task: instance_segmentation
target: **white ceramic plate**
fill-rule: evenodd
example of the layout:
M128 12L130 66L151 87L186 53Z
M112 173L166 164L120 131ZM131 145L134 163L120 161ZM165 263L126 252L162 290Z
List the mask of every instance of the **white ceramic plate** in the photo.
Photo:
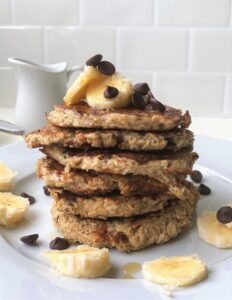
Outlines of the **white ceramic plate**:
M14 170L18 171L14 193L26 192L34 196L38 202L31 206L24 222L14 230L8 230L0 228L0 300L16 300L75 299L102 300L123 299L162 299L161 288L152 283L143 280L141 273L135 274L135 279L130 280L122 279L122 267L125 263L134 261L139 263L163 256L198 254L201 259L206 262L209 268L209 278L194 286L174 291L174 296L181 299L218 299L222 298L226 300L232 299L232 287L231 283L232 273L232 250L217 249L205 243L199 239L196 228L174 240L161 246L156 246L137 252L129 254L120 253L114 250L110 250L112 265L111 272L104 278L89 280L75 279L56 275L50 268L47 262L41 255L43 251L49 249L49 242L57 234L51 224L49 212L51 204L51 198L44 195L42 188L43 184L41 180L37 179L35 173L35 162L41 155L38 150L29 150L23 142L10 146L0 148L0 160L5 162ZM196 167L204 173L204 182L212 188L212 194L201 198L198 207L198 214L204 209L216 209L232 201L232 143L226 141L200 136L196 138L195 148L201 156ZM20 236L39 232L40 242L38 247L30 247L23 244L19 241Z

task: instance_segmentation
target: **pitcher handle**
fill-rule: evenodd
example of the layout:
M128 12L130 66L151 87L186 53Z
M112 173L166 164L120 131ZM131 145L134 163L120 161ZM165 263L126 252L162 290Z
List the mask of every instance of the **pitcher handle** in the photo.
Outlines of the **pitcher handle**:
M85 68L82 66L74 65L76 66L74 66L70 68L68 68L67 73L67 80L69 80L71 75L75 72L77 71L81 71Z

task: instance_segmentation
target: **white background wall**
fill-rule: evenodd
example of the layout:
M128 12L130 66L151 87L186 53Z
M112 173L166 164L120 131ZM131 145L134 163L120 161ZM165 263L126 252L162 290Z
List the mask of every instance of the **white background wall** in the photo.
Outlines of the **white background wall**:
M53 63L65 60L71 65L76 64L82 64L93 54L100 53L104 54L104 59L112 61L120 71L137 82L146 81L153 86L153 90L158 99L168 104L189 109L194 116L215 116L232 117L232 15L231 0L60 0L0 0L0 106L10 107L15 105L16 85L13 71L7 61L8 57L14 56L27 59L41 63Z

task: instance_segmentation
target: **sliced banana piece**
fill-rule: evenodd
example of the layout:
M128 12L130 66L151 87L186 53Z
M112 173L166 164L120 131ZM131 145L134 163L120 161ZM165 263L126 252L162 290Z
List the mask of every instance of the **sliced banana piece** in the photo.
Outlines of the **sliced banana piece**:
M48 251L44 253L44 256L51 260L52 267L59 273L63 275L82 278L94 278L102 276L108 271L110 267L109 254L109 250L105 248L101 249L96 248L84 245L80 245L74 249L62 250L58 250Z
M17 174L17 172L13 172L7 165L2 162L0 162L0 191L10 191L13 187L13 180L14 178Z
M11 193L0 193L0 224L8 228L14 228L18 223L22 221L30 204L28 199L14 195Z
M206 242L210 244L219 248L231 248L232 246L232 228L229 228L223 224L219 223L217 220L216 216L216 212L212 211L205 211L198 217L197 222L198 232L200 237Z
M105 77L97 68L90 66L85 66L84 70L81 73L68 90L64 98L64 102L68 105L74 104L79 102L85 98L88 85L98 79L102 79Z
M116 73L110 76L106 76L103 80L101 79L95 81L90 83L87 89L86 96L87 101L88 105L94 108L99 109L104 109L123 108L128 106L131 100L133 90L133 86L131 81L123 77L120 74ZM109 86L117 88L119 92L115 98L108 99L104 97L104 92L108 85Z
M182 286L192 285L202 280L206 277L208 272L206 264L199 259L196 255L191 256L186 256L166 257L162 257L158 259L152 261L144 262L142 269L143 275L145 279L149 280L162 285L181 287Z

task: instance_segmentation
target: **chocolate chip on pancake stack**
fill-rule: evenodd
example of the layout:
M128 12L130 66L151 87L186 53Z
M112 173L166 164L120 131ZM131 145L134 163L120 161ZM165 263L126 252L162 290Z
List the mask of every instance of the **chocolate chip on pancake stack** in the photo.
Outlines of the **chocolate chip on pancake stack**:
M29 148L39 147L46 156L38 161L37 168L37 173L44 181L48 187L54 202L51 212L55 226L61 231L66 239L71 243L77 242L99 247L114 247L121 251L139 250L153 244L161 244L175 237L186 229L191 227L198 198L198 193L195 187L185 179L191 173L194 162L198 157L197 153L193 152L193 133L186 129L191 121L188 112L182 114L181 110L166 106L156 100L146 83L140 83L133 86L130 80L126 79L116 72L114 67L110 62L102 61L102 55L96 55L87 61L83 71L68 91L64 99L65 104L57 106L48 115L48 125L44 128L29 134L24 138Z

